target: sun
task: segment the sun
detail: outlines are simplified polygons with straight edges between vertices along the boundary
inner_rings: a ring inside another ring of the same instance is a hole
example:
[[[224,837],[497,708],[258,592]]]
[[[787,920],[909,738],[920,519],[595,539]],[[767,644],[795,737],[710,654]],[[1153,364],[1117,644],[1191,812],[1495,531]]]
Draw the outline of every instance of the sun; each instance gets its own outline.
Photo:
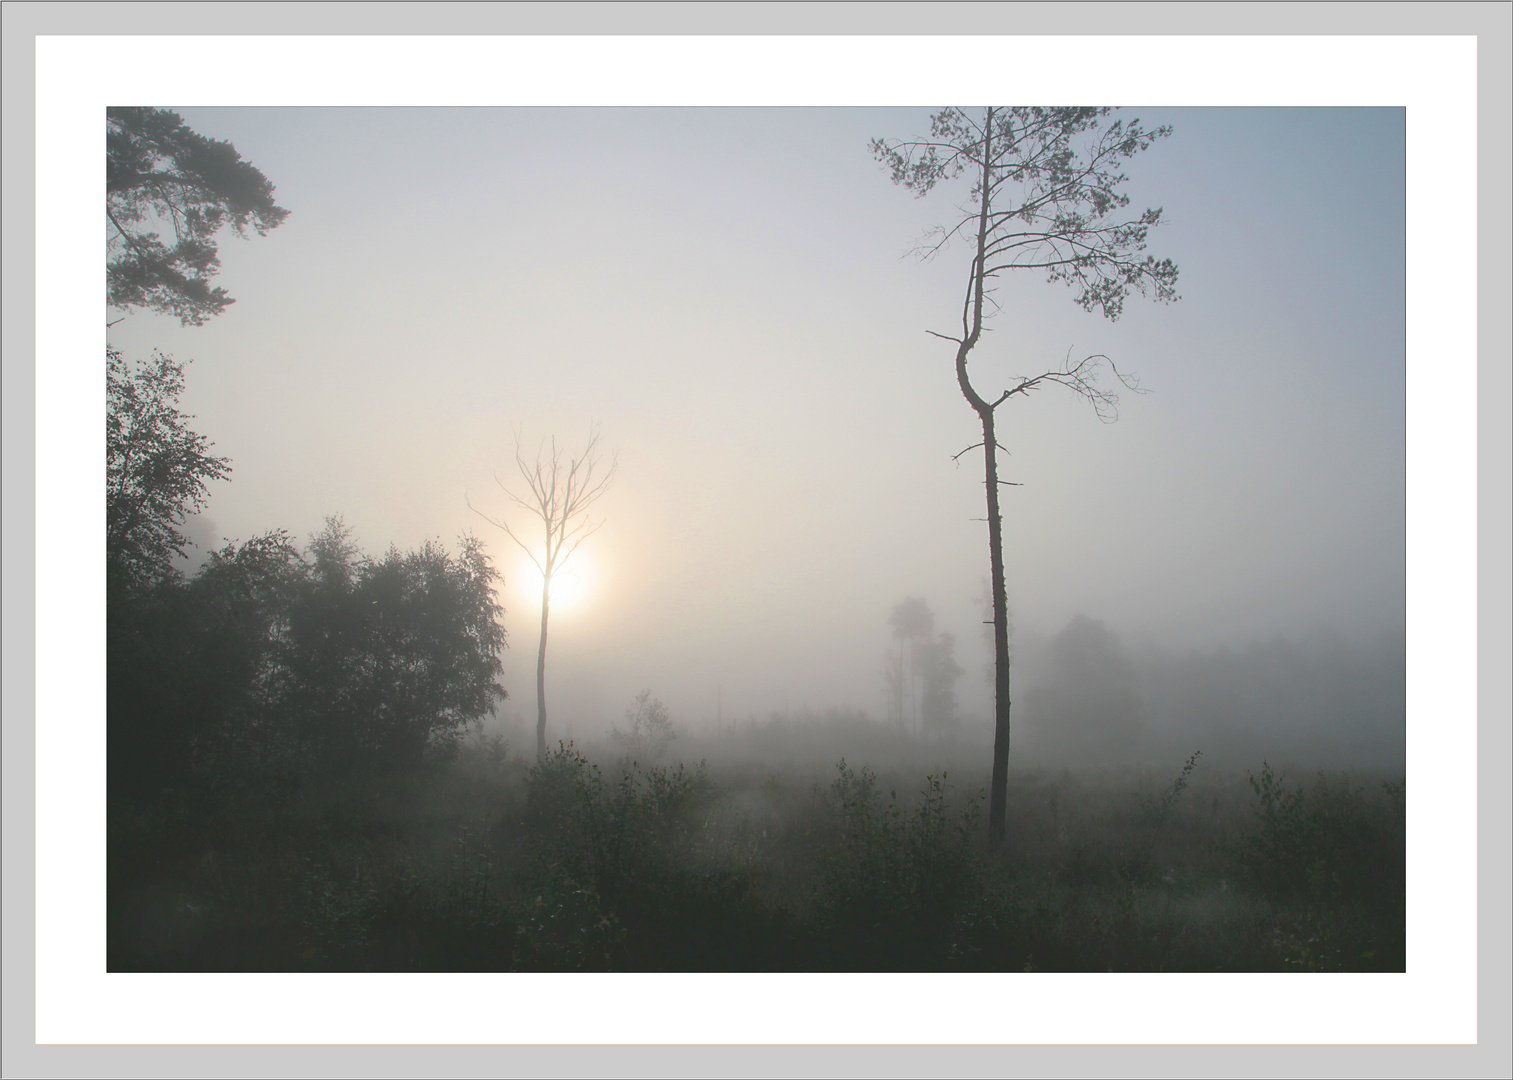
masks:
[[[554,572],[550,592],[550,602],[553,609],[577,605],[587,597],[592,578],[592,564],[583,551],[574,553],[564,564],[558,566]],[[519,562],[517,579],[524,591],[535,597],[540,597],[543,579],[542,573],[528,557],[522,555]]]

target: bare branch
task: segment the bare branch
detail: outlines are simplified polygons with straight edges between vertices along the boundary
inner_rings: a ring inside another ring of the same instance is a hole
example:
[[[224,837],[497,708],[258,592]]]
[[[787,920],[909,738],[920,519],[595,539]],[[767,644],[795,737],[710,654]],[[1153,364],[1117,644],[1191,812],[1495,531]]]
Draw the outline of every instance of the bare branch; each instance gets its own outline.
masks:
[[[972,450],[983,447],[984,443],[980,441],[968,447],[952,456],[952,460],[957,463],[959,468],[959,458]],[[995,440],[995,449],[1008,455],[1009,451]]]
[[[1070,349],[1063,366],[1028,378],[1022,378],[1018,385],[1005,391],[992,403],[994,408],[1012,396],[1025,395],[1046,383],[1053,383],[1069,389],[1092,404],[1099,419],[1106,423],[1117,421],[1119,396],[1115,390],[1100,383],[1100,374],[1105,367],[1111,372],[1119,385],[1133,393],[1148,393],[1139,385],[1137,375],[1121,372],[1110,358],[1103,354],[1091,354],[1073,364]]]
[[[489,523],[502,530],[527,556],[537,566],[538,570],[542,570],[541,564],[529,547],[517,536],[507,522],[490,516],[473,506],[469,497],[465,496],[465,500],[469,509]]]
[[[519,494],[494,473],[495,482],[511,501],[541,522],[544,544],[540,557],[525,543],[507,521],[487,515],[468,502],[469,508],[500,530],[525,551],[547,580],[586,538],[603,525],[585,519],[586,510],[608,490],[617,469],[618,457],[612,457],[609,468],[596,477],[600,466],[599,433],[596,425],[591,430],[582,452],[566,459],[554,436],[539,443],[533,461],[526,461],[521,431],[515,430],[515,462],[528,494]]]

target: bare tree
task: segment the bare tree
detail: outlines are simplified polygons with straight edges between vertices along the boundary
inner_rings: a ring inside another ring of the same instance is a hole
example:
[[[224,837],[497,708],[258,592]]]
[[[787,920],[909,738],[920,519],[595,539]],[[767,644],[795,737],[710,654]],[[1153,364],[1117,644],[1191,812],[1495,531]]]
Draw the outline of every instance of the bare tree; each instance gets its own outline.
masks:
[[[506,520],[488,516],[468,502],[469,508],[502,531],[526,553],[543,577],[537,672],[538,717],[536,739],[538,759],[546,753],[546,713],[544,677],[552,580],[582,542],[604,524],[589,522],[588,509],[607,491],[614,477],[618,460],[612,456],[608,470],[601,470],[602,458],[599,449],[599,430],[593,426],[582,453],[564,460],[554,437],[538,446],[534,463],[528,465],[522,454],[520,434],[516,435],[516,465],[529,493],[524,497],[516,494],[495,474],[496,483],[512,502],[530,512],[543,526],[544,544],[539,555]]]
[[[1010,682],[1006,594],[999,489],[1010,482],[998,479],[996,410],[1006,402],[1053,383],[1088,399],[1102,421],[1117,417],[1118,392],[1100,381],[1106,371],[1120,387],[1139,389],[1104,355],[1089,356],[1031,376],[1018,377],[996,397],[978,391],[968,375],[968,358],[983,336],[985,319],[992,314],[991,283],[1006,270],[1039,270],[1079,291],[1076,300],[1083,308],[1116,320],[1131,290],[1165,301],[1175,300],[1176,265],[1143,255],[1148,230],[1160,221],[1160,208],[1128,216],[1122,163],[1170,133],[1170,128],[1143,129],[1138,121],[1105,123],[1109,108],[989,107],[977,113],[949,107],[933,116],[930,137],[909,141],[872,140],[871,151],[896,182],[922,196],[939,182],[965,176],[972,181],[968,199],[955,223],[938,228],[917,251],[930,258],[959,238],[973,245],[958,334],[929,333],[955,344],[955,371],[959,388],[981,423],[982,441],[960,452],[983,449],[990,553],[995,675],[995,732],[989,810],[989,843],[998,848],[1004,839],[1010,726]]]

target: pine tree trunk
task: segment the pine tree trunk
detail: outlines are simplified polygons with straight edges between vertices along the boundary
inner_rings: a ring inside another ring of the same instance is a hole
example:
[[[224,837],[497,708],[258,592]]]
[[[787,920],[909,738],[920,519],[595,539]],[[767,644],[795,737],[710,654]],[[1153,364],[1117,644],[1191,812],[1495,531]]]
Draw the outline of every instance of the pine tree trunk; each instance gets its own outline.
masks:
[[[991,407],[979,410],[983,426],[993,611],[995,678],[995,720],[989,804],[989,846],[996,851],[1005,840],[1007,768],[1010,744],[1010,674],[1005,577],[998,476],[997,472],[994,415]]]

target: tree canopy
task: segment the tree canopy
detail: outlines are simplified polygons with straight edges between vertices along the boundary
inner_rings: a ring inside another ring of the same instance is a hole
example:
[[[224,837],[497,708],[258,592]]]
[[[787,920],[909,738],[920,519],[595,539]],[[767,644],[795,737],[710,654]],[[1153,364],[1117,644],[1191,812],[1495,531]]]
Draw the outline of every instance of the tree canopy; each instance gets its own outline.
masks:
[[[1146,129],[1136,120],[1102,125],[1110,108],[1013,107],[986,110],[980,118],[953,107],[933,115],[930,138],[908,141],[873,140],[870,149],[895,182],[923,197],[939,182],[968,174],[972,181],[969,207],[954,224],[938,228],[921,250],[931,254],[959,235],[976,242],[977,250],[964,310],[964,334],[971,336],[978,289],[1007,270],[1043,269],[1049,281],[1075,287],[1079,306],[1117,320],[1132,289],[1166,302],[1174,299],[1178,269],[1173,261],[1143,254],[1150,228],[1159,224],[1163,211],[1154,207],[1132,216],[1120,213],[1131,201],[1119,187],[1128,180],[1121,164],[1170,134],[1170,128]]]
[[[107,298],[110,305],[123,310],[143,308],[177,316],[185,325],[200,325],[235,301],[222,288],[210,285],[220,266],[214,237],[227,225],[240,237],[250,228],[262,235],[281,224],[290,212],[274,203],[274,187],[263,173],[242,158],[230,142],[207,139],[186,126],[178,114],[164,109],[133,107],[107,109]],[[171,230],[171,243],[160,233]]]
[[[475,538],[464,537],[455,554],[433,541],[407,553],[392,548],[380,559],[363,556],[337,518],[301,554],[281,530],[215,551],[192,580],[166,582],[113,605],[107,629],[111,788],[121,794],[200,779],[215,783],[236,775],[289,779],[403,772],[448,755],[467,726],[485,716],[506,693],[497,684],[506,637],[493,587],[498,577]]]
[[[465,536],[455,556],[433,540],[406,554],[392,547],[381,560],[361,557],[340,519],[330,519],[324,532],[313,541],[305,580],[288,612],[278,656],[288,689],[284,704],[301,742],[331,769],[404,767],[420,760],[429,751],[450,743],[467,724],[482,717],[506,694],[494,681],[503,669],[498,655],[506,643],[493,587],[498,577],[475,537]]]

